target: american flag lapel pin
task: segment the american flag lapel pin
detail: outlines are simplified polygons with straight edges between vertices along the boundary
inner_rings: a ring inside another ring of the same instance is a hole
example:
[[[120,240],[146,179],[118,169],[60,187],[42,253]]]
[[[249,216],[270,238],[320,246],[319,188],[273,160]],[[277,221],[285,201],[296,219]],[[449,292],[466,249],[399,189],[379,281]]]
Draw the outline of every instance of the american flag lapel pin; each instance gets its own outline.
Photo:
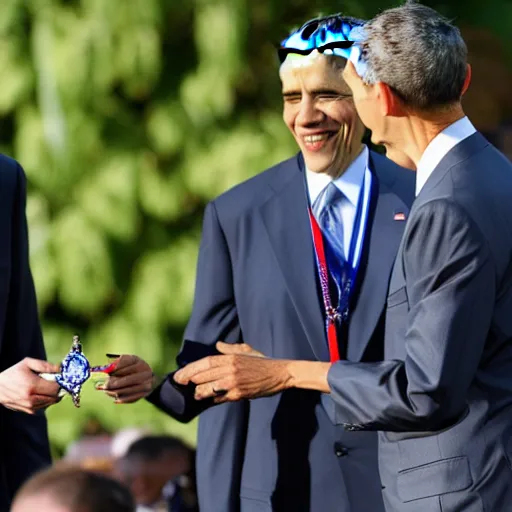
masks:
[[[404,212],[400,211],[395,211],[393,219],[396,221],[405,221],[406,219],[406,215]]]

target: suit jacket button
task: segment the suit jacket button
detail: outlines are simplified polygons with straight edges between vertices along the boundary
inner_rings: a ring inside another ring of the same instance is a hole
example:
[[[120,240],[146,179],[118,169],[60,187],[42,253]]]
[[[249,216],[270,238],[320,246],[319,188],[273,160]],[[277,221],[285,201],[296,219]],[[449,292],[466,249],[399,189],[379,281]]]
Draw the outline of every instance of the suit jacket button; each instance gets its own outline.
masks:
[[[348,449],[340,443],[338,442],[337,441],[334,445],[334,452],[337,457],[343,457],[347,455],[348,455]]]

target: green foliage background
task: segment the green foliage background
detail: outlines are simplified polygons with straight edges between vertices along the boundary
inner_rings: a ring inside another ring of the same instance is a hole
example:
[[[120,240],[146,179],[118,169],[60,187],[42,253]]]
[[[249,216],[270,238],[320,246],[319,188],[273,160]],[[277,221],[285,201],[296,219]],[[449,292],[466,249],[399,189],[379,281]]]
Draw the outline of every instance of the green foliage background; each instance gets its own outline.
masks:
[[[191,306],[202,211],[207,201],[231,186],[294,153],[296,148],[281,120],[280,89],[273,46],[293,28],[317,14],[341,11],[366,18],[393,2],[367,1],[243,0],[4,0],[0,1],[0,150],[20,160],[29,178],[28,212],[32,263],[48,355],[54,361],[60,361],[69,348],[73,333],[80,332],[86,354],[95,364],[105,361],[104,353],[134,353],[146,359],[159,372],[171,371]],[[169,431],[193,440],[194,425],[180,425],[145,403],[118,407],[88,385],[78,411],[67,400],[48,411],[51,438],[56,454],[78,435],[84,421],[93,413],[112,429],[129,425],[148,425],[157,430]],[[437,5],[445,14],[471,24],[479,24],[507,41],[512,23],[512,4],[505,0],[459,2],[455,0]]]

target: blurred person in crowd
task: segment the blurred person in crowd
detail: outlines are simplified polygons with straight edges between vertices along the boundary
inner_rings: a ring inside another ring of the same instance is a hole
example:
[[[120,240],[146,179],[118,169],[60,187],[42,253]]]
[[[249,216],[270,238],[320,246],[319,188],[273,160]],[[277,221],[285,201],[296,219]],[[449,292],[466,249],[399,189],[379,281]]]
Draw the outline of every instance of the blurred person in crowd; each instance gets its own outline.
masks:
[[[125,455],[132,444],[138,440],[144,437],[150,436],[152,433],[150,429],[145,427],[129,427],[118,430],[112,437],[110,449],[111,454],[114,459],[119,459]]]
[[[225,389],[224,401],[256,397],[291,387],[322,391],[334,401],[336,423],[355,431],[379,431],[379,461],[385,507],[390,512],[434,512],[507,511],[512,505],[512,258],[512,163],[478,132],[462,110],[461,99],[471,80],[466,47],[458,29],[434,10],[417,3],[409,3],[383,12],[365,26],[361,46],[353,51],[343,76],[353,92],[355,105],[363,122],[372,130],[372,140],[385,146],[391,159],[410,158],[417,171],[415,200],[396,259],[388,291],[385,336],[385,360],[375,363],[340,361],[330,364],[306,361],[275,360],[241,354],[240,361],[217,356],[191,364],[174,377],[179,383],[200,382],[195,392],[204,398],[215,396],[214,389]],[[250,353],[250,347],[241,347],[240,352]],[[264,380],[273,382],[271,389]]]
[[[177,362],[180,367],[214,353],[229,353],[234,345],[245,342],[271,357],[317,361],[375,361],[382,358],[383,318],[392,266],[414,194],[414,175],[361,144],[365,129],[355,110],[352,95],[342,76],[350,49],[364,22],[339,15],[309,21],[285,40],[280,50],[284,121],[298,144],[300,153],[225,193],[207,205],[199,257],[193,310]],[[200,413],[197,463],[199,500],[201,512],[271,510],[363,512],[384,510],[377,464],[377,434],[347,431],[334,423],[334,404],[317,392],[281,388],[273,368],[268,371],[263,358],[226,355],[219,360],[236,363],[235,374],[249,372],[261,386],[258,392],[273,397],[209,407],[223,400],[231,383],[217,373],[218,380],[202,384],[200,380],[181,386],[170,373],[148,399],[178,420],[188,421]],[[121,403],[128,403],[148,394],[152,380],[151,367],[134,356],[122,356],[105,389]],[[212,392],[215,397],[200,400]],[[207,356],[203,361],[218,361]]]
[[[130,488],[138,506],[137,511],[195,512],[198,510],[193,471],[194,465],[194,452],[178,439],[167,435],[150,436],[139,439],[129,446],[126,454],[116,461],[114,475],[122,482]]]
[[[36,474],[23,485],[14,500],[11,512],[135,512],[136,508],[134,500],[129,491],[124,485],[106,476],[79,468],[64,465],[47,469]]]
[[[106,427],[95,417],[91,415],[86,421],[81,434],[77,440],[69,445],[63,458],[67,462],[79,465],[84,468],[108,473],[112,468],[112,435]]]
[[[26,178],[23,170],[17,162],[0,154],[0,260],[1,264],[0,281],[0,399],[0,422],[2,433],[0,472],[3,476],[0,481],[0,510],[8,510],[13,496],[24,481],[34,472],[51,463],[50,453],[44,409],[58,401],[59,385],[54,382],[47,382],[36,374],[43,372],[58,372],[60,368],[45,361],[46,356],[38,316],[35,291],[29,264],[28,235],[25,209],[26,199]]]

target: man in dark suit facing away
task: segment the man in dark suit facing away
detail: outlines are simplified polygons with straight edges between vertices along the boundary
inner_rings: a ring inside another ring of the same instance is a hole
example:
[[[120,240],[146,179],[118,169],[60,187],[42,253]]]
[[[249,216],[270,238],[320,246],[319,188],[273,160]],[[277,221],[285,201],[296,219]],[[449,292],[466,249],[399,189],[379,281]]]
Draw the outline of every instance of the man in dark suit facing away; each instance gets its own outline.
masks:
[[[32,473],[51,463],[45,416],[42,410],[58,401],[59,386],[54,382],[47,382],[36,374],[42,372],[59,372],[59,367],[43,361],[46,357],[39,323],[35,292],[29,265],[28,236],[25,212],[26,184],[24,172],[17,162],[0,154],[0,372],[0,430],[2,437],[0,445],[0,511],[9,510],[12,499],[18,489]]]
[[[458,30],[432,9],[412,3],[381,13],[365,26],[363,42],[354,50],[344,73],[362,121],[372,130],[372,141],[384,144],[391,159],[411,158],[417,170],[416,195],[394,266],[387,299],[384,361],[374,363],[341,361],[331,364],[298,361],[292,362],[245,356],[217,356],[190,365],[174,377],[179,383],[196,382],[196,396],[209,397],[216,388],[228,390],[222,401],[265,395],[271,384],[272,392],[293,388],[315,389],[329,393],[335,408],[335,423],[351,431],[379,431],[379,460],[386,510],[396,512],[505,512],[512,508],[512,164],[477,131],[464,114],[460,100],[470,81],[470,70],[466,60],[466,47]]]
[[[414,193],[414,175],[361,144],[364,128],[356,113],[351,95],[342,77],[349,48],[362,22],[349,18],[334,16],[309,22],[287,39],[280,50],[285,122],[302,152],[223,194],[207,206],[199,257],[194,305],[178,362],[181,366],[215,352],[215,342],[246,343],[272,357],[316,361],[374,361],[382,358],[383,314],[392,265]],[[334,424],[333,403],[323,403],[317,391],[289,390],[261,400],[232,403],[206,409],[214,402],[196,400],[193,386],[178,386],[171,373],[148,399],[179,420],[188,421],[200,412],[197,469],[201,512],[271,511],[318,512],[378,512],[383,510],[374,433],[351,433]],[[106,389],[121,402],[131,402],[147,393],[142,386],[152,380],[146,364],[132,356],[123,356]],[[331,322],[332,314],[325,302],[340,310],[350,303],[349,321]],[[328,274],[318,274],[321,261],[327,262]]]

